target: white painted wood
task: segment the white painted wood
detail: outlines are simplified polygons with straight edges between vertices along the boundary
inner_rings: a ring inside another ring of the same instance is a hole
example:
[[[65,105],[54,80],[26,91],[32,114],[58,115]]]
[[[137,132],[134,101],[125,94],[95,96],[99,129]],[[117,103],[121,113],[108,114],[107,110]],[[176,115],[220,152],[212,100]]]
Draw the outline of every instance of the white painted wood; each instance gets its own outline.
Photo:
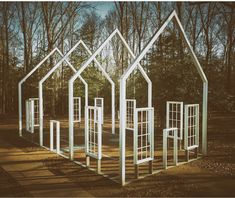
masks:
[[[172,140],[172,136],[171,134],[173,133],[173,162],[176,167],[178,164],[178,128],[165,128],[167,129],[163,129],[163,166],[165,170],[167,167],[167,153],[168,153],[167,151],[168,147],[167,149],[167,144],[168,138],[171,138]]]

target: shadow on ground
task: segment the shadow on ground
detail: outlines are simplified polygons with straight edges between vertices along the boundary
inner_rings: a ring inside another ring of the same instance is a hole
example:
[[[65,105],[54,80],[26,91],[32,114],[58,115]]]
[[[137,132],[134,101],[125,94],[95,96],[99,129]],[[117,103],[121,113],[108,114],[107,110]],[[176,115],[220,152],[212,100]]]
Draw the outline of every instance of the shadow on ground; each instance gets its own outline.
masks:
[[[13,119],[3,120],[0,121],[0,195],[5,197],[9,196],[14,197],[21,196],[25,197],[34,196],[83,196],[106,197],[120,197],[129,196],[133,197],[180,196],[222,196],[235,196],[235,192],[234,188],[235,184],[234,170],[235,158],[235,122],[235,114],[227,115],[216,114],[209,119],[208,130],[208,156],[194,162],[167,170],[160,173],[132,183],[124,187],[106,178],[79,166],[68,160],[62,158],[18,137],[17,126],[17,120]]]

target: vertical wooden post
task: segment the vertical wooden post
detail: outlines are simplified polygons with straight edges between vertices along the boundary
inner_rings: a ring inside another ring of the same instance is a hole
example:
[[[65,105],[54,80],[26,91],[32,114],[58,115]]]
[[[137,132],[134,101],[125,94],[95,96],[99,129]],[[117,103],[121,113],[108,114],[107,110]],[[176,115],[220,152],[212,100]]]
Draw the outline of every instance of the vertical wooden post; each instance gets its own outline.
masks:
[[[185,159],[188,163],[189,159],[189,150],[185,150]]]
[[[174,131],[174,165],[177,166],[178,162],[178,143],[177,145],[178,141],[178,129],[177,129],[175,130]]]
[[[56,151],[58,155],[60,152],[60,123],[58,120],[56,123]]]
[[[97,173],[100,174],[101,174],[101,159],[98,159],[97,162]]]
[[[138,179],[139,177],[139,173],[138,164],[135,164],[135,178]]]
[[[149,174],[152,174],[153,172],[153,161],[151,161],[153,160],[149,161]]]
[[[50,151],[53,151],[54,148],[53,143],[54,145],[53,135],[54,137],[53,132],[53,123],[54,122],[50,121]]]
[[[90,165],[90,158],[87,154],[86,156],[86,166],[89,167]]]
[[[165,128],[163,131],[163,168],[166,169],[167,167],[167,142],[168,144],[167,139],[167,131]]]
[[[198,147],[196,147],[194,151],[195,153],[195,158],[198,158]]]

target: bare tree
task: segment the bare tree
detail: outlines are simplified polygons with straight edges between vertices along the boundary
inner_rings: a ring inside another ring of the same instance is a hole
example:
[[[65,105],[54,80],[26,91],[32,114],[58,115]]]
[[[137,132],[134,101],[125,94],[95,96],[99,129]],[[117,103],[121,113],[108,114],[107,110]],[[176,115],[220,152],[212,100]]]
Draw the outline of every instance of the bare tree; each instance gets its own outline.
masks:
[[[21,2],[16,4],[16,8],[17,8],[19,22],[23,36],[24,52],[24,63],[25,73],[27,73],[31,70],[33,66],[32,62],[33,56],[33,38],[38,28],[38,21],[39,21],[37,17],[38,9],[38,3],[34,3],[34,4],[26,2]]]
[[[6,2],[2,2],[0,7],[1,11],[1,40],[2,52],[1,69],[1,80],[2,78],[1,85],[1,105],[0,110],[2,114],[8,113],[7,112],[10,105],[10,92],[6,90],[10,89],[10,72],[11,68],[10,61],[10,45],[9,45],[11,38],[11,25],[13,17],[13,13],[11,9],[10,8],[10,3]]]
[[[48,51],[52,50],[56,42],[59,40],[60,36],[66,32],[70,21],[77,13],[79,6],[80,8],[81,3],[79,2],[70,3],[56,2],[42,2],[41,5],[43,16],[45,27],[48,47],[47,48]],[[58,8],[61,7],[62,11]],[[63,20],[63,24],[61,23]]]
[[[137,33],[138,42],[137,45],[137,51],[140,52],[142,48],[144,36],[145,36],[148,29],[147,30],[149,19],[149,2],[131,2],[131,10],[133,21],[133,29],[135,29]]]
[[[235,44],[235,12],[234,14],[235,9],[233,6],[229,7],[223,7],[223,12],[222,12],[225,24],[225,33],[226,37],[225,50],[224,52],[225,56],[226,77],[227,80],[226,85],[227,88],[230,93],[233,91],[234,95],[235,93],[235,89],[233,90],[232,90],[233,84],[235,81],[235,77],[234,64],[232,62],[234,56]],[[232,80],[232,76],[234,75],[234,82]],[[234,73],[234,74],[232,74],[232,70]]]
[[[203,4],[203,8],[201,4],[198,5],[200,16],[201,23],[203,30],[203,35],[206,51],[205,62],[206,60],[206,71],[209,75],[209,64],[211,59],[213,46],[213,40],[212,27],[213,19],[215,12],[215,3],[210,3],[206,4]]]

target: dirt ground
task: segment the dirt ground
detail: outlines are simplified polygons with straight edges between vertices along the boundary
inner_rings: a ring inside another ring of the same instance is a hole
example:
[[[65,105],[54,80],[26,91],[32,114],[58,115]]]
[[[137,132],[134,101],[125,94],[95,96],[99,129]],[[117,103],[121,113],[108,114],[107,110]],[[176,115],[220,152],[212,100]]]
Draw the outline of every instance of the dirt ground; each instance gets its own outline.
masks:
[[[177,196],[194,197],[192,196],[223,197],[228,196],[235,197],[235,121],[235,114],[229,114],[215,113],[210,116],[208,127],[208,156],[181,166],[175,167],[132,183],[124,187],[122,187],[109,179],[105,178],[77,165],[74,163],[31,143],[28,142],[18,137],[18,130],[17,119],[0,119],[0,197],[13,196],[34,196],[39,197],[44,196],[51,197],[65,196],[94,197],[152,197],[161,196],[165,197],[172,196]]]

